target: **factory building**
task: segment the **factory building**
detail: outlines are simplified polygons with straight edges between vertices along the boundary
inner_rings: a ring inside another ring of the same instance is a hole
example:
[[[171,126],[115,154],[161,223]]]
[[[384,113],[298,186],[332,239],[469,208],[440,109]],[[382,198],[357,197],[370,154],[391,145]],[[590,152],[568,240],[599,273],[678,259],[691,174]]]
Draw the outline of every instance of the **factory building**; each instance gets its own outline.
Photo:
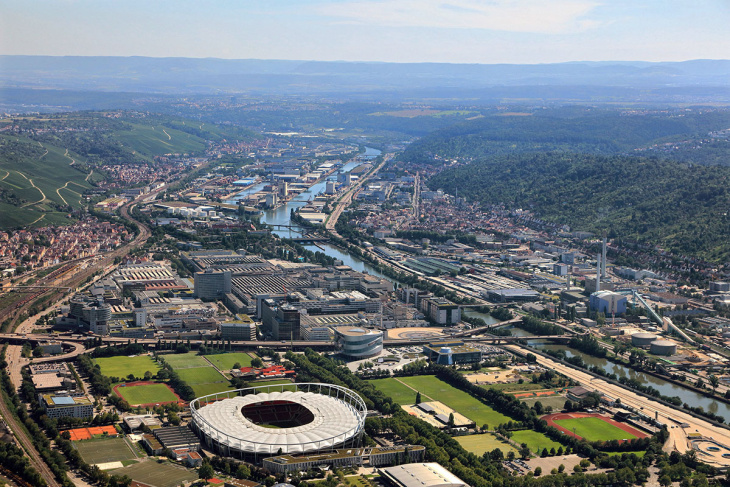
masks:
[[[203,272],[196,272],[194,276],[194,296],[204,300],[215,300],[231,292],[231,272],[227,270],[219,270],[207,269]]]
[[[628,301],[626,296],[606,290],[591,293],[589,302],[591,310],[604,313],[607,316],[623,315],[626,311]]]

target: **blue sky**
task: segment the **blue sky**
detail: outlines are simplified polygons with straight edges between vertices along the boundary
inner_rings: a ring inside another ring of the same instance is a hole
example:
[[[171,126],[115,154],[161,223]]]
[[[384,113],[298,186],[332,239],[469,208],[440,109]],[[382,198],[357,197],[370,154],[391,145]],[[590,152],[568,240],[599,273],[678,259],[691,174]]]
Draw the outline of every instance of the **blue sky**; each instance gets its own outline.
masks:
[[[691,59],[729,59],[730,55],[730,0],[631,0],[189,0],[0,0],[0,54],[216,57],[220,58],[416,62],[486,63],[543,63],[573,61],[679,61]]]

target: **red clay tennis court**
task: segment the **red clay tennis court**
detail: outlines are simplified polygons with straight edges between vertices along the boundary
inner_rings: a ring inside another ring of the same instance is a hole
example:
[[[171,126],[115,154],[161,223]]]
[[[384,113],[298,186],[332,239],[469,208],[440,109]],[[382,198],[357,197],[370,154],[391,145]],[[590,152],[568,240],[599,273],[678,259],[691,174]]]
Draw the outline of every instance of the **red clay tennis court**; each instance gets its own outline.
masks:
[[[114,426],[110,425],[105,426],[83,428],[79,428],[68,430],[70,436],[70,440],[75,441],[92,439],[95,435],[103,435],[105,432],[109,435],[117,435],[118,433]]]

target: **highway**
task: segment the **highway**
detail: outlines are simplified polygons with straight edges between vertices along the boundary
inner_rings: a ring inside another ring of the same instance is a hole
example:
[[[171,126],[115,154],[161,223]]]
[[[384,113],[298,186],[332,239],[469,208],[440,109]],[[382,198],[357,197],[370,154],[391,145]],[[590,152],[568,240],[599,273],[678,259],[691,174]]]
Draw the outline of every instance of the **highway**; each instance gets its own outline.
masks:
[[[705,437],[711,438],[730,447],[730,430],[716,426],[705,420],[697,418],[681,410],[663,404],[653,399],[642,396],[584,372],[562,364],[552,359],[537,355],[537,362],[542,366],[556,371],[579,382],[589,390],[595,390],[615,399],[619,398],[623,404],[642,411],[652,417],[658,414],[658,420],[668,425],[670,437],[663,449],[668,452],[675,451],[683,453],[692,448],[687,433],[698,433]],[[722,458],[718,455],[710,459],[704,456],[700,457],[702,461],[718,467],[730,467],[730,458]],[[504,346],[506,350],[523,354],[533,352],[530,348],[512,344]],[[678,426],[684,423],[689,424],[688,429]]]

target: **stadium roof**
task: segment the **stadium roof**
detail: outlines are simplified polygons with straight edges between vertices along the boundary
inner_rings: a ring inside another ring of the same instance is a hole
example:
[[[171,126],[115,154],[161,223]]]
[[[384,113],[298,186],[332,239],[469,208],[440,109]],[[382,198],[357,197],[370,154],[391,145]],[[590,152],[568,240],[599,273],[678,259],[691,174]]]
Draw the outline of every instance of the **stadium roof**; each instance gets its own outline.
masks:
[[[361,419],[357,411],[350,405],[337,398],[319,394],[296,391],[276,392],[252,394],[224,399],[206,405],[197,410],[203,422],[196,419],[196,424],[203,432],[223,445],[245,452],[275,454],[281,447],[281,453],[299,453],[331,447],[343,442],[356,434],[361,426]],[[267,428],[254,423],[243,415],[241,411],[244,406],[259,403],[266,401],[289,401],[306,407],[314,416],[314,420],[307,424],[289,428]]]

